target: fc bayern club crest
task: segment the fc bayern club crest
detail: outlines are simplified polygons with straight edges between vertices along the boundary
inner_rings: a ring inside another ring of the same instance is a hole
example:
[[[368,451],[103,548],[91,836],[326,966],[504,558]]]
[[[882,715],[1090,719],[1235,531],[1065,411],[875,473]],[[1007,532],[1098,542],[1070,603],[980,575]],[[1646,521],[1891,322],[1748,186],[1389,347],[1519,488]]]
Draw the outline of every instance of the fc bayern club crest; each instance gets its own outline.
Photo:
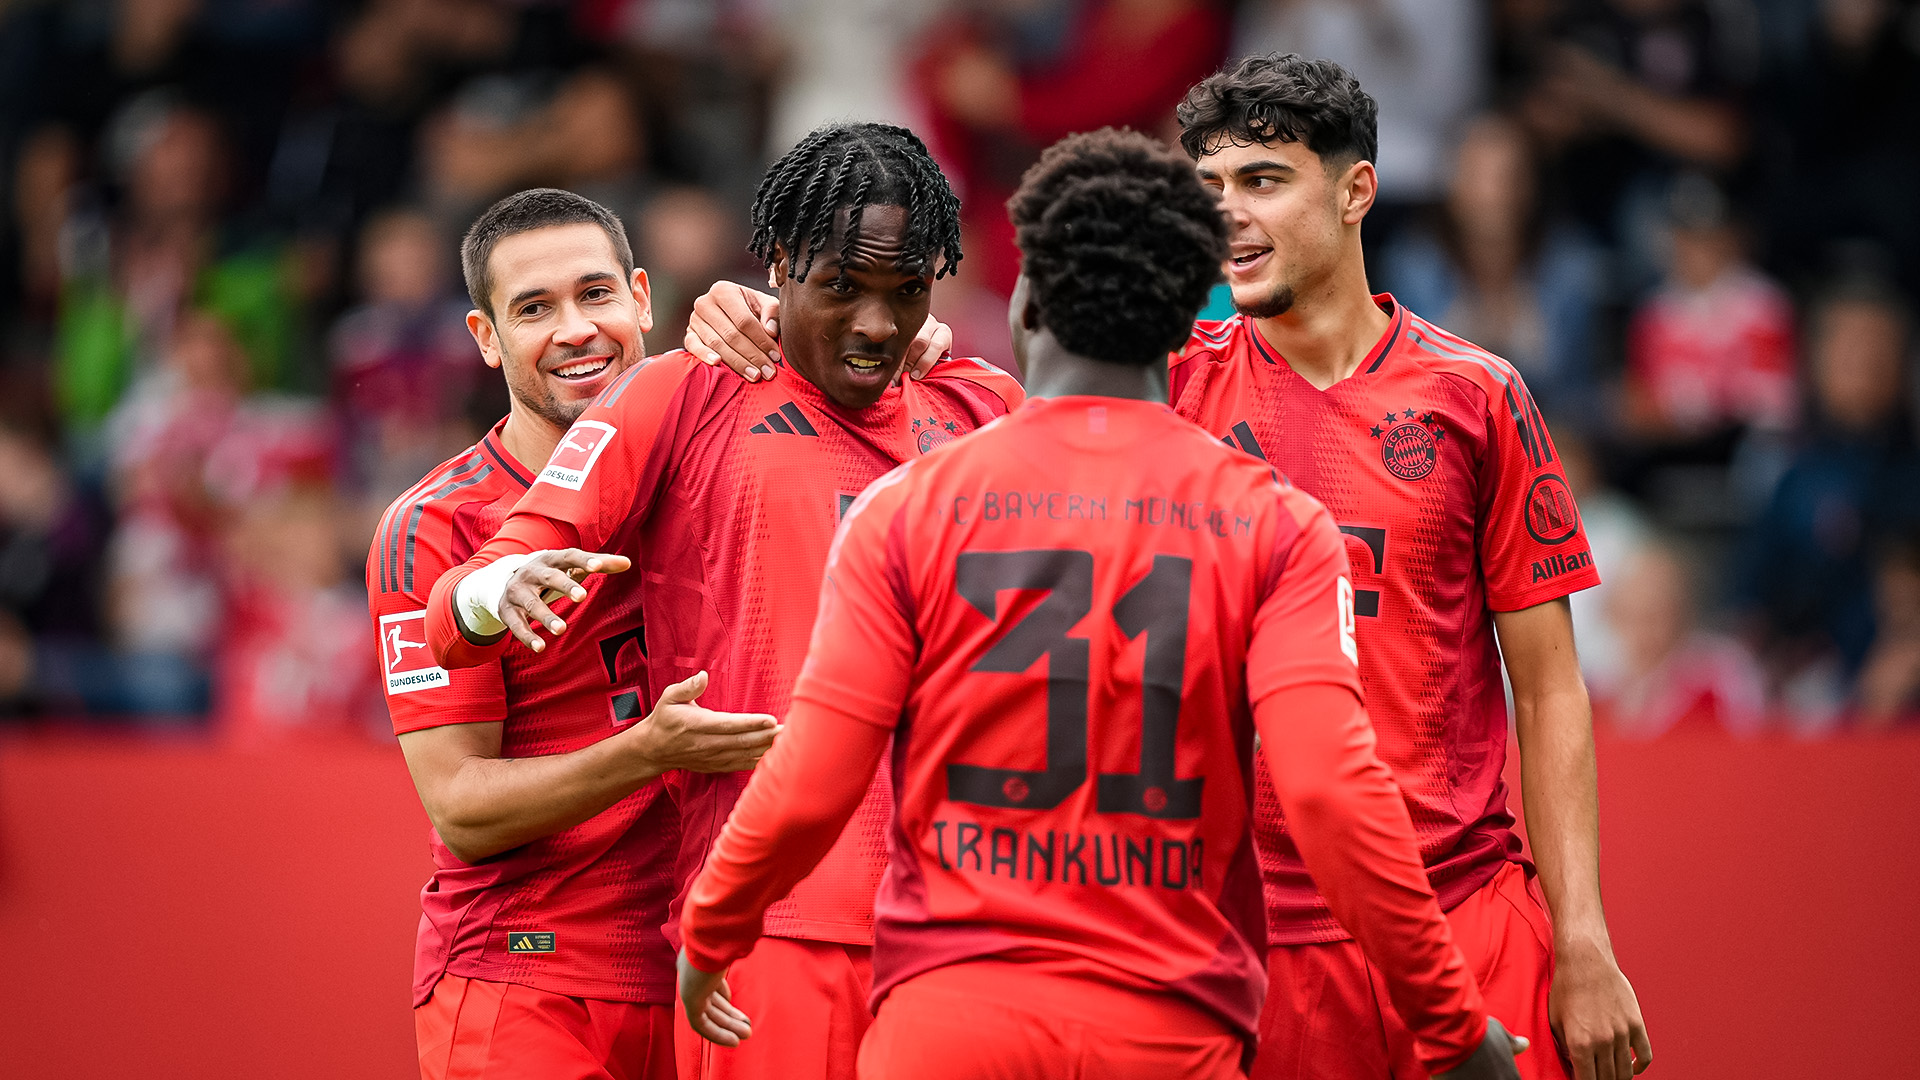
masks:
[[[1405,481],[1417,481],[1431,474],[1436,466],[1439,443],[1445,439],[1446,432],[1433,412],[1419,413],[1412,409],[1398,411],[1389,411],[1381,421],[1370,428],[1370,435],[1381,442],[1382,462],[1391,474]]]
[[[959,434],[958,424],[953,421],[942,421],[935,417],[916,418],[912,422],[912,428],[915,433],[918,451],[923,455],[943,444],[953,441]]]

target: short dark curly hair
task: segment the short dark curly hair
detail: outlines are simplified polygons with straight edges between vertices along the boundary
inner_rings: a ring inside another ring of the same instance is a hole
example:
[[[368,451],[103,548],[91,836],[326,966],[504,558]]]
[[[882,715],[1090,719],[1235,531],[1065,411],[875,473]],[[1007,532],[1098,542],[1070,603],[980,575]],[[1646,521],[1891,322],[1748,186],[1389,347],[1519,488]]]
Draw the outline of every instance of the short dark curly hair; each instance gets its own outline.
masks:
[[[1331,60],[1305,58],[1297,54],[1270,53],[1241,59],[1195,85],[1176,109],[1181,145],[1195,160],[1225,143],[1242,146],[1271,142],[1302,142],[1328,164],[1348,164],[1377,158],[1377,105],[1348,70]]]
[[[829,237],[840,209],[849,212],[838,252],[843,259],[857,238],[864,209],[875,205],[901,206],[908,214],[904,253],[908,266],[940,277],[955,272],[962,257],[959,201],[922,140],[905,128],[881,122],[834,123],[815,129],[769,168],[758,190],[751,211],[752,232],[748,250],[770,267],[776,259],[776,246],[786,252],[794,280],[804,281]]]
[[[624,225],[610,210],[574,192],[552,188],[534,188],[507,196],[492,205],[469,227],[461,246],[463,275],[471,301],[491,319],[494,315],[491,297],[493,282],[490,263],[491,252],[506,237],[544,227],[581,223],[598,225],[606,234],[624,274],[630,277],[636,265]]]
[[[1038,319],[1069,350],[1096,360],[1137,365],[1160,364],[1189,337],[1193,319],[1217,281],[1227,252],[1227,226],[1214,194],[1198,180],[1189,161],[1163,143],[1131,130],[1108,128],[1067,137],[1046,150],[1008,203]]]

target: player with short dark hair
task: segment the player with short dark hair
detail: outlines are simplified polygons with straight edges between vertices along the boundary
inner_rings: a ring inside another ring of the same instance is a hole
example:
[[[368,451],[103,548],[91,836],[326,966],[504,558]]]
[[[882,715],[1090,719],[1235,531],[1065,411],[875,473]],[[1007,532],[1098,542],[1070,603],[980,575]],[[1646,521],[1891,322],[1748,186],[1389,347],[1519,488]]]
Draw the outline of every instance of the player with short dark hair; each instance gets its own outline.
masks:
[[[1599,582],[1578,514],[1544,421],[1514,366],[1368,290],[1360,227],[1375,198],[1375,105],[1349,73],[1332,62],[1275,54],[1247,58],[1195,86],[1178,110],[1183,142],[1232,225],[1226,273],[1239,315],[1198,325],[1170,371],[1174,407],[1227,443],[1270,462],[1325,505],[1346,537],[1355,572],[1361,674],[1381,753],[1403,788],[1430,878],[1495,1015],[1542,1047],[1519,1062],[1529,1078],[1567,1075],[1547,1036],[1557,1034],[1577,1080],[1622,1080],[1651,1059],[1639,1006],[1611,951],[1599,891],[1596,783],[1590,707],[1575,655],[1567,595]],[[1290,816],[1261,772],[1255,820],[1267,893],[1271,984],[1254,1078],[1421,1076],[1413,1034],[1378,990],[1380,977],[1314,886]],[[1534,863],[1523,857],[1502,775],[1509,731],[1501,659],[1512,688]]]
[[[862,493],[834,541],[809,655],[788,715],[791,729],[754,775],[685,908],[680,993],[697,1027],[720,1038],[739,1020],[719,974],[753,949],[766,907],[811,869],[864,797],[864,771],[890,753],[895,806],[890,870],[876,905],[875,1025],[860,1053],[862,1077],[1236,1077],[1252,1045],[1264,990],[1264,927],[1250,825],[1256,728],[1319,874],[1424,1038],[1427,1063],[1466,1076],[1514,1075],[1505,1037],[1481,1010],[1473,979],[1427,887],[1403,802],[1377,757],[1359,696],[1345,551],[1325,511],[1262,464],[1226,448],[1166,408],[1164,356],[1184,339],[1225,254],[1225,224],[1184,158],[1142,135],[1108,130],[1068,138],[1044,153],[1009,204],[1025,269],[1012,304],[1012,325],[1036,397],[1012,415],[956,445],[898,468]]]
[[[731,771],[751,765],[774,739],[772,717],[723,717],[692,706],[700,679],[667,688],[654,712],[641,654],[638,590],[619,578],[586,582],[592,601],[575,633],[539,664],[523,653],[452,671],[435,663],[425,633],[429,590],[436,578],[490,538],[588,401],[640,359],[650,318],[646,274],[634,268],[622,228],[605,209],[573,193],[543,188],[506,197],[479,216],[462,247],[475,308],[467,320],[485,363],[504,370],[512,409],[477,445],[442,464],[390,506],[367,557],[367,584],[395,731],[433,828],[434,876],[423,892],[413,991],[421,1073],[427,1079],[572,1076],[664,1080],[673,1076],[672,948],[662,933],[678,850],[679,818],[658,777],[672,768]]]
[[[772,167],[755,200],[755,242],[784,301],[788,346],[783,359],[801,377],[748,383],[679,351],[652,357],[609,384],[572,427],[496,537],[434,586],[427,639],[447,668],[492,661],[509,631],[533,650],[565,649],[578,631],[572,607],[589,594],[572,576],[636,568],[631,575],[646,613],[644,652],[653,685],[675,683],[702,669],[712,675],[703,702],[717,709],[782,714],[799,670],[833,531],[856,494],[889,469],[1004,413],[1023,398],[1013,379],[979,360],[942,361],[924,380],[893,386],[926,315],[933,282],[958,261],[957,202],[921,142],[902,128],[850,123],[818,130]],[[847,1077],[866,1026],[873,896],[884,861],[885,790],[876,784],[874,797],[822,868],[775,909],[755,961],[736,972],[734,990],[760,1021],[753,1039],[734,1049],[687,1040],[682,1075],[717,1077]],[[678,882],[690,883],[748,775],[687,775],[679,793],[683,831]]]

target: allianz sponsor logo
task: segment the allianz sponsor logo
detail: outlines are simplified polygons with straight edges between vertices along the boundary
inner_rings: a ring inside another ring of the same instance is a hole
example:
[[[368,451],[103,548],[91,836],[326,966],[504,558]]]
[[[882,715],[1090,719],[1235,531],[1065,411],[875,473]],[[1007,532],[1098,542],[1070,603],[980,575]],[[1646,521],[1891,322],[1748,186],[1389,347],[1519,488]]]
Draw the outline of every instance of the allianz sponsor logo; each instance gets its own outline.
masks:
[[[1537,583],[1592,565],[1592,556],[1587,550],[1570,554],[1554,554],[1532,564],[1532,582]]]

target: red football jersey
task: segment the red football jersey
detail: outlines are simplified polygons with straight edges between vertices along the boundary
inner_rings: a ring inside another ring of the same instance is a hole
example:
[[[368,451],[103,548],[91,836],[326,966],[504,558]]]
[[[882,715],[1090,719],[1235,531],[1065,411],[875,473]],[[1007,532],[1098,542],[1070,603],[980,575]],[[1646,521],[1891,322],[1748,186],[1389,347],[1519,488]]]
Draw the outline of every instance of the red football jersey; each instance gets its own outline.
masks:
[[[899,469],[856,502],[829,569],[824,610],[795,697],[895,731],[892,783],[898,800],[890,869],[877,901],[873,994],[940,965],[990,956],[1091,962],[1115,983],[1185,995],[1252,1036],[1265,990],[1263,917],[1251,834],[1252,702],[1291,686],[1315,682],[1359,689],[1349,620],[1340,618],[1347,560],[1327,513],[1263,464],[1227,451],[1159,403],[1073,397],[1033,402],[953,451]]]
[[[650,358],[608,387],[568,433],[513,515],[585,549],[631,555],[647,618],[646,641],[651,684],[658,689],[705,669],[711,678],[700,704],[714,710],[784,715],[807,648],[829,546],[841,516],[863,488],[892,468],[1001,415],[1023,399],[1018,383],[997,368],[972,359],[942,361],[924,380],[907,380],[864,411],[842,409],[798,375],[752,384],[679,350]],[[819,869],[769,912],[766,933],[854,944],[871,943],[873,894],[884,867],[889,794],[876,779],[865,806]],[[750,773],[674,775],[681,792],[683,840],[678,874],[683,888],[698,871]],[[455,662],[474,651],[452,630],[450,614],[431,635],[435,652]],[[527,549],[511,524],[471,565]]]
[[[589,579],[590,599],[578,624],[543,656],[517,651],[478,666],[451,670],[438,666],[426,642],[428,591],[445,570],[461,563],[496,531],[531,483],[532,473],[506,453],[498,424],[477,446],[441,465],[391,505],[376,534],[367,565],[367,585],[393,727],[398,734],[449,724],[501,722],[503,756],[516,758],[572,752],[613,734],[650,709],[636,583],[616,577]],[[678,814],[658,779],[581,824],[469,866],[456,858],[433,832],[430,842],[436,870],[423,892],[414,981],[415,1005],[425,1002],[443,973],[530,986],[566,996],[655,1004],[675,1000],[674,951],[662,934],[678,846]]]
[[[1509,724],[1491,612],[1523,609],[1598,584],[1584,531],[1543,419],[1513,366],[1418,317],[1383,293],[1375,299],[1391,317],[1390,326],[1353,376],[1323,391],[1309,384],[1272,350],[1246,316],[1199,324],[1171,368],[1176,409],[1228,444],[1269,462],[1327,508],[1345,536],[1354,577],[1362,680],[1380,751],[1405,793],[1435,894],[1448,910],[1489,881],[1505,861],[1521,859],[1503,778]],[[1272,786],[1260,770],[1256,822],[1272,940],[1279,945],[1346,938],[1320,898],[1287,832]]]

